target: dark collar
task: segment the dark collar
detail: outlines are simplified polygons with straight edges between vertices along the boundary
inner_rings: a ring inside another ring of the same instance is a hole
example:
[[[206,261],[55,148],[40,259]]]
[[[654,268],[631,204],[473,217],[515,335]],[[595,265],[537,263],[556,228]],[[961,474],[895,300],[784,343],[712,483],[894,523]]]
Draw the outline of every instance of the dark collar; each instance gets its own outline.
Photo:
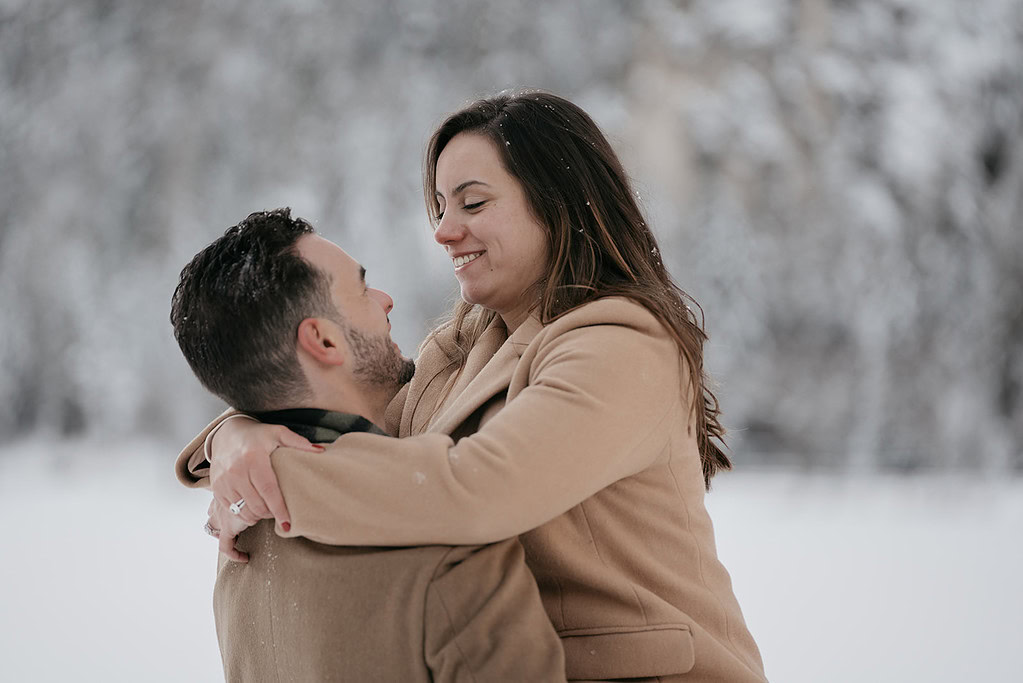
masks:
[[[344,434],[352,432],[365,432],[386,435],[382,430],[362,416],[309,408],[263,412],[255,412],[250,414],[264,423],[283,425],[314,443],[331,443]]]

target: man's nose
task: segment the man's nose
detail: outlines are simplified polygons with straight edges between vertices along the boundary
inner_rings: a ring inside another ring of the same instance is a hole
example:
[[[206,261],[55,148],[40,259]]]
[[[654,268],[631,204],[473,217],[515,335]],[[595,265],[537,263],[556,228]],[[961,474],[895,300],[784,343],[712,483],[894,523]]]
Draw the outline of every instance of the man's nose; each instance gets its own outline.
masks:
[[[388,294],[380,290],[372,289],[374,297],[387,314],[393,309],[393,301]]]

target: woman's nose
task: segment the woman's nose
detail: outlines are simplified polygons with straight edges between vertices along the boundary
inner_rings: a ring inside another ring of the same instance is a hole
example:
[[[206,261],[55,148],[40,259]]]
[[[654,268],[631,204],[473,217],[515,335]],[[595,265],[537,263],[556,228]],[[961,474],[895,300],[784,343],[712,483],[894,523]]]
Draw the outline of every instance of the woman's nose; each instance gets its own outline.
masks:
[[[461,223],[453,216],[445,215],[437,224],[434,233],[434,239],[438,244],[445,245],[459,241],[464,236],[465,230]]]

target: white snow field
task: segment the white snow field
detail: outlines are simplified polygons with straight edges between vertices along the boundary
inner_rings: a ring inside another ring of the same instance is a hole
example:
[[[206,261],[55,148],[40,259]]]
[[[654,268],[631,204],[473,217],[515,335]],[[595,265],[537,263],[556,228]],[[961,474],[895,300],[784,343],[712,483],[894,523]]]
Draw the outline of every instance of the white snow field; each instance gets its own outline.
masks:
[[[1023,480],[933,475],[918,477],[808,475],[746,472],[720,475],[708,500],[716,525],[720,555],[732,573],[737,594],[762,651],[769,678],[776,683],[1018,681],[1018,643],[1023,634]],[[173,447],[157,444],[120,444],[112,451],[94,443],[45,442],[36,440],[0,448],[0,496],[6,515],[0,575],[0,681],[222,681],[210,606],[216,547],[202,532],[208,494],[179,487],[172,474]]]

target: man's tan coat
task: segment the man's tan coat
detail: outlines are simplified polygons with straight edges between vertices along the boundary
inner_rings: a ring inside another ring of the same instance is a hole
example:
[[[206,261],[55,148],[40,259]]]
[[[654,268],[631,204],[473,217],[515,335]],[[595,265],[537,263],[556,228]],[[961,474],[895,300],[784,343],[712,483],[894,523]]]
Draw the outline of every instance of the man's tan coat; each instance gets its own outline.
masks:
[[[509,337],[499,318],[480,338],[461,373],[453,372],[450,328],[433,335],[421,348],[415,378],[388,411],[398,427],[399,441],[371,434],[348,434],[337,440],[345,455],[330,458],[279,448],[271,458],[292,517],[291,534],[334,545],[483,544],[519,536],[549,616],[564,647],[569,680],[659,677],[666,681],[764,682],[760,654],[746,626],[727,572],[717,559],[712,525],[704,504],[704,485],[685,373],[671,336],[646,309],[625,299],[610,298],[585,305],[544,327],[531,317]],[[201,443],[214,423],[186,448],[178,460],[179,476],[194,483],[206,474]]]
[[[275,532],[269,519],[245,531],[237,546],[251,554],[249,564],[232,563],[221,554],[214,594],[214,611],[226,682],[248,683],[292,681],[409,682],[564,681],[564,658],[558,639],[543,610],[534,579],[524,563],[521,547],[516,539],[485,546],[429,546],[406,548],[353,548],[322,545],[304,538],[281,538]]]

